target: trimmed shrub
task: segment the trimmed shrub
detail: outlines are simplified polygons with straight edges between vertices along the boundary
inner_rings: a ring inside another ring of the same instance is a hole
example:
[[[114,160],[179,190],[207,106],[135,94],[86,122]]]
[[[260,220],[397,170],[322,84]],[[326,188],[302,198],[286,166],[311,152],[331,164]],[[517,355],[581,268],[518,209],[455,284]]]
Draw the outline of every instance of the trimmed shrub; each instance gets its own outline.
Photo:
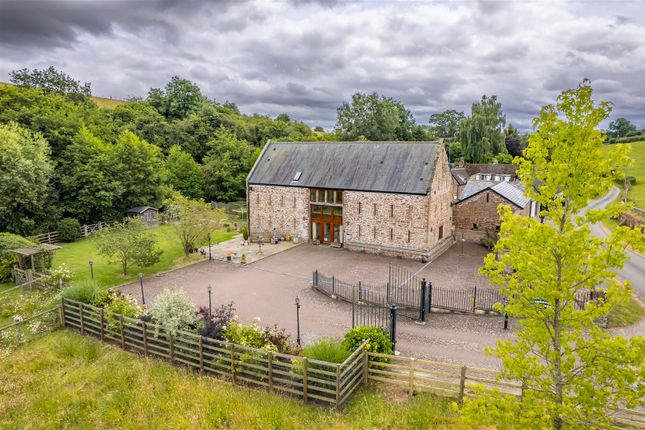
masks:
[[[308,358],[335,363],[342,363],[352,354],[346,347],[343,342],[330,338],[322,338],[304,347],[302,355]]]
[[[242,226],[239,230],[243,237],[243,238],[245,241],[249,239],[249,231],[247,226]]]
[[[18,261],[18,259],[10,250],[22,247],[34,246],[36,244],[21,236],[9,233],[0,233],[0,281],[6,280],[11,278],[11,269]]]
[[[182,330],[190,330],[195,328],[198,320],[195,307],[184,291],[175,289],[166,289],[159,294],[150,308],[150,314],[155,322],[171,331]]]
[[[80,231],[81,227],[79,221],[73,218],[64,218],[59,221],[57,228],[59,235],[59,239],[65,242],[72,242],[78,239],[81,235]]]
[[[344,337],[343,344],[348,351],[353,351],[361,345],[363,341],[369,339],[369,341],[365,347],[365,351],[386,354],[393,354],[393,345],[389,338],[389,335],[384,328],[376,327],[371,327],[359,326],[347,332]]]

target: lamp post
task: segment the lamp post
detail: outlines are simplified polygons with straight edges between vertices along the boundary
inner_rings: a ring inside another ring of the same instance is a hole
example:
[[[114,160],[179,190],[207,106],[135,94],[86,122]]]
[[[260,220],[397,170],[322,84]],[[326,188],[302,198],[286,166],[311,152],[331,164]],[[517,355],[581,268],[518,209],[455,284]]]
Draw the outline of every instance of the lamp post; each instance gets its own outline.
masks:
[[[138,275],[139,276],[141,293],[142,303],[143,304],[145,304],[145,300],[143,282],[143,275],[140,271]]]
[[[93,265],[93,261],[91,260],[89,260],[89,264],[91,273],[91,278],[93,283],[94,282],[94,278]]]
[[[211,299],[212,291],[212,287],[209,283],[207,290],[208,288],[208,293],[209,311],[209,316],[212,316],[212,303]]]
[[[297,334],[296,341],[298,346],[301,346],[300,327],[300,318],[299,313],[301,305],[300,306],[300,301],[298,296],[296,296],[295,301],[297,317]]]
[[[209,231],[208,236],[208,249],[209,261],[212,260],[211,251],[211,234]]]

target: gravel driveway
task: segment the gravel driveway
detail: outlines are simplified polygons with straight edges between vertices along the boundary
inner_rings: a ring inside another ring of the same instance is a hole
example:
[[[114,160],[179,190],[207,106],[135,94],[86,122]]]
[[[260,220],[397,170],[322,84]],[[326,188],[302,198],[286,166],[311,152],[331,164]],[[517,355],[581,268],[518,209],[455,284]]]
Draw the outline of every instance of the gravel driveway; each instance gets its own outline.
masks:
[[[310,285],[313,269],[345,280],[378,283],[387,282],[389,262],[406,267],[431,280],[435,285],[478,286],[486,285],[486,280],[476,273],[487,250],[477,245],[465,244],[463,256],[459,244],[430,264],[353,252],[341,249],[304,244],[245,266],[217,261],[207,261],[144,279],[146,302],[151,303],[159,292],[167,288],[180,288],[186,291],[193,302],[201,306],[208,305],[207,285],[213,285],[213,306],[234,301],[240,319],[247,322],[259,316],[263,325],[278,325],[295,334],[296,324],[294,298],[298,295],[301,301],[301,330],[303,342],[326,336],[340,337],[351,327],[351,305],[331,299],[312,289]],[[404,355],[440,360],[480,367],[497,368],[498,360],[484,354],[485,346],[494,346],[496,339],[510,337],[512,332],[502,330],[502,318],[497,316],[432,313],[424,326],[404,318],[398,318],[397,349]],[[140,292],[138,282],[122,287],[123,291],[139,298]]]

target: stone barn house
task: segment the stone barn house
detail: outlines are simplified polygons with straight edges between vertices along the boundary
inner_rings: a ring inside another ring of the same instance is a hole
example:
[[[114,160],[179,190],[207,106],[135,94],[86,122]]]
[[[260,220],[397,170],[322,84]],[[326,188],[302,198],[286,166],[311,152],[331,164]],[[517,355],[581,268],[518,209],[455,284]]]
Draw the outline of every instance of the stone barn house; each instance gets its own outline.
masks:
[[[452,242],[452,212],[453,190],[452,177],[443,144],[435,142],[268,142],[247,178],[248,223],[251,237],[289,236],[299,240],[388,255],[427,259],[435,257],[449,247]]]

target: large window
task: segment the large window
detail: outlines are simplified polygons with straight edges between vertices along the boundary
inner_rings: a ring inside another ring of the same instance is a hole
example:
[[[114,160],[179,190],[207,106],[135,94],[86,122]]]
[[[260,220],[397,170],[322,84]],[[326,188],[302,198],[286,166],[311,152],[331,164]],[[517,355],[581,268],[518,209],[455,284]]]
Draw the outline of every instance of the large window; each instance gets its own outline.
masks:
[[[311,189],[310,189],[310,199],[311,203],[316,203],[338,205],[342,205],[343,200],[342,191],[340,190]]]

